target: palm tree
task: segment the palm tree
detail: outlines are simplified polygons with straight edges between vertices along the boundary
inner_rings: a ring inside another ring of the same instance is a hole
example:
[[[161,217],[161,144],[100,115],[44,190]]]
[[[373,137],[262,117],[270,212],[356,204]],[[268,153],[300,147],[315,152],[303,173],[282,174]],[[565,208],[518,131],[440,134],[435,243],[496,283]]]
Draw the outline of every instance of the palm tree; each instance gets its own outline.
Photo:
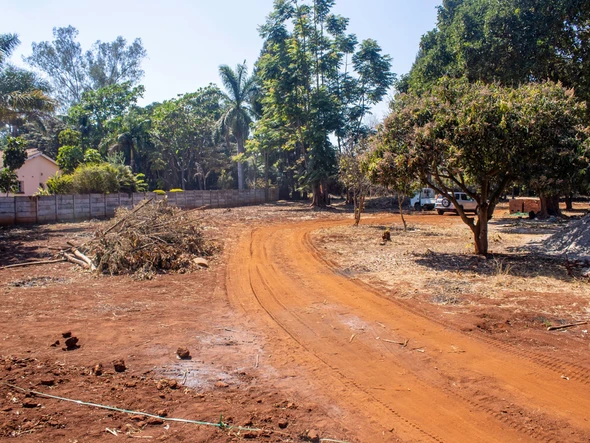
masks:
[[[30,72],[8,65],[6,61],[20,42],[16,34],[0,34],[0,124],[9,124],[15,129],[16,124],[25,117],[34,116],[44,112],[52,112],[55,108],[56,102],[48,97],[43,90],[46,86],[36,75]]]
[[[245,141],[249,134],[250,125],[255,117],[254,112],[251,106],[251,102],[256,92],[257,88],[255,76],[248,76],[247,66],[244,60],[244,64],[238,64],[234,70],[226,64],[219,67],[219,73],[226,92],[222,94],[226,109],[219,121],[222,130],[227,134],[231,132],[237,143],[237,151],[238,155],[243,154]],[[238,190],[244,190],[244,181],[243,162],[239,158],[238,165]]]

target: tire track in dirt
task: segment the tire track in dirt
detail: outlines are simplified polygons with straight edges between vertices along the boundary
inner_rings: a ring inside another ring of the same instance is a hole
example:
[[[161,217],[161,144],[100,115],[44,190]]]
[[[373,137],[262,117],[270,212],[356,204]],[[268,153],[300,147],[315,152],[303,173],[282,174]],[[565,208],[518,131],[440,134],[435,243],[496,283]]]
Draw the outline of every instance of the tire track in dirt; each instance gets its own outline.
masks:
[[[438,376],[420,367],[421,362],[399,350],[384,357],[377,346],[384,343],[367,342],[360,335],[352,346],[340,331],[341,326],[328,328],[320,315],[304,311],[319,298],[326,297],[340,311],[352,310],[374,320],[378,316],[385,315],[386,323],[399,322],[399,314],[417,316],[380,294],[333,274],[325,265],[316,249],[310,249],[309,231],[341,222],[323,222],[274,226],[253,232],[241,243],[234,261],[233,272],[240,272],[239,276],[228,277],[229,298],[235,298],[243,307],[249,303],[248,299],[254,296],[258,305],[272,318],[272,322],[280,327],[309,354],[313,355],[350,387],[361,392],[372,400],[358,408],[366,414],[384,415],[375,409],[375,402],[390,411],[393,420],[399,427],[401,421],[404,428],[396,431],[405,439],[423,441],[426,436],[433,441],[525,441],[529,439],[545,441],[559,440],[555,433],[531,429],[509,415],[501,413],[481,402],[467,397],[445,386]],[[466,369],[473,372],[473,358],[457,362],[447,356],[429,352],[429,358],[456,371]],[[411,394],[403,398],[390,389],[389,382],[396,371],[403,374],[403,383],[411,387]],[[428,329],[430,350],[438,332],[433,330],[433,325],[441,325],[419,315],[413,325],[417,331],[424,326]],[[475,358],[486,355],[490,351],[478,341],[475,348],[471,342],[469,353],[480,353]],[[348,392],[336,400],[342,405],[349,398],[358,398],[358,393]],[[577,411],[573,421],[587,431],[587,426]],[[554,419],[568,426],[566,414],[554,413]],[[526,382],[521,371],[520,378],[515,380],[509,391],[518,391],[518,382]],[[370,391],[375,382],[388,387],[376,393]],[[445,326],[444,335],[458,334]],[[571,408],[571,403],[562,402],[557,407]],[[487,401],[500,399],[493,395],[486,395]],[[507,371],[503,371],[502,378],[510,378]],[[493,371],[485,376],[495,380]],[[459,334],[462,340],[474,341]],[[525,400],[532,396],[526,391]],[[359,304],[358,297],[367,302]],[[485,373],[479,365],[474,368]],[[401,312],[390,312],[392,307]],[[556,391],[552,385],[548,391]]]
[[[428,437],[428,439],[439,443],[445,443],[434,435],[430,434],[411,421],[404,417],[398,412],[377,398],[349,377],[344,374],[336,367],[332,365],[320,355],[310,349],[284,326],[281,321],[276,318],[266,307],[253,288],[253,293],[259,304],[270,317],[296,342],[306,351],[312,354],[322,363],[348,382],[347,384],[351,385],[368,396],[388,410],[406,425],[416,430],[424,437]],[[281,306],[286,312],[289,309],[275,296],[273,291],[265,280],[260,271],[260,267],[257,267],[255,271],[258,277],[271,296],[274,302]],[[311,330],[299,316],[292,312],[289,313],[304,327]]]
[[[427,314],[423,311],[412,306],[408,303],[389,297],[381,292],[376,288],[360,280],[355,280],[355,283],[377,296],[383,298],[416,315],[420,316],[441,326],[485,343],[498,349],[503,351],[528,360],[531,362],[542,366],[553,371],[560,376],[564,375],[571,380],[574,380],[585,385],[590,385],[590,368],[561,360],[555,357],[548,357],[547,355],[522,349],[515,349],[512,345],[504,343],[497,339],[480,334],[474,333],[467,333],[458,326],[450,322],[444,322]],[[316,259],[322,262],[336,274],[340,275],[338,267],[335,263],[323,257],[321,252],[310,238],[311,230],[304,237],[307,246]],[[392,220],[388,219],[378,219],[371,222],[380,223],[384,223]]]

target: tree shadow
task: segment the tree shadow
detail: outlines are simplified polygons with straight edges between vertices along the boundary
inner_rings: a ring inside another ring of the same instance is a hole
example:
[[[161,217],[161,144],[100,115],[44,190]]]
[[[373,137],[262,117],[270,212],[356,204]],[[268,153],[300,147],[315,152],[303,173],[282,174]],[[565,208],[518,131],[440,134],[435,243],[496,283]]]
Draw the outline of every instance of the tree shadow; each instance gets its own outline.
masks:
[[[52,259],[57,251],[48,248],[47,245],[53,244],[66,247],[65,240],[80,236],[83,231],[79,226],[73,226],[66,224],[50,224],[46,225],[24,225],[5,227],[0,227],[0,266],[3,266],[31,261],[44,260]]]
[[[500,276],[510,276],[533,279],[540,276],[553,278],[564,281],[570,281],[574,278],[570,274],[562,259],[542,253],[532,252],[509,254],[494,254],[487,258],[472,255],[453,253],[441,253],[429,251],[421,254],[415,253],[417,264],[437,271],[444,271],[470,273],[481,277]]]
[[[514,234],[545,235],[554,233],[562,229],[571,220],[563,219],[544,220],[534,219],[522,219],[518,218],[514,219],[501,218],[490,222],[490,225],[495,225],[499,233]]]

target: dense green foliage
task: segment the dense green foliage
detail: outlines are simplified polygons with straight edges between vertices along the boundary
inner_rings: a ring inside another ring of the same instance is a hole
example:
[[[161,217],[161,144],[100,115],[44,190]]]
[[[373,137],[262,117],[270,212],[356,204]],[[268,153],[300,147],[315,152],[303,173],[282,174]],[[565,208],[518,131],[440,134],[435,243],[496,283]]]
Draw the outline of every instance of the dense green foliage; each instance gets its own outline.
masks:
[[[262,115],[256,127],[256,136],[262,150],[285,150],[281,166],[291,187],[309,186],[313,192],[313,205],[325,205],[328,201],[328,179],[337,172],[336,150],[329,136],[336,136],[339,147],[349,139],[356,140],[367,130],[362,121],[371,106],[382,99],[394,79],[390,71],[390,57],[381,54],[381,49],[374,40],[366,40],[359,45],[355,35],[347,34],[348,18],[330,13],[334,0],[315,0],[311,2],[301,2],[293,0],[276,0],[273,10],[260,30],[261,36],[265,39],[262,53],[256,65],[261,85]]]
[[[221,81],[227,91],[222,95],[224,103],[225,110],[219,121],[220,129],[225,136],[227,141],[230,135],[234,137],[237,145],[237,162],[238,190],[244,190],[244,180],[243,155],[245,152],[245,143],[250,131],[250,126],[255,118],[255,114],[252,108],[257,92],[256,78],[248,75],[246,63],[237,66],[235,70],[226,65],[220,66],[219,70]]]
[[[27,159],[26,142],[22,138],[8,137],[6,147],[2,153],[2,167],[0,170],[0,192],[5,193],[16,192],[18,185],[18,178],[16,172],[24,163]]]
[[[51,192],[128,192],[144,189],[241,189],[279,185],[282,196],[312,191],[315,206],[329,203],[329,190],[337,192],[345,188],[359,218],[362,210],[362,199],[368,187],[367,178],[402,197],[424,182],[448,194],[453,189],[464,189],[481,203],[478,223],[461,214],[474,231],[480,252],[487,247],[482,241],[485,224],[506,184],[518,182],[539,194],[544,200],[588,190],[590,180],[588,172],[587,111],[573,96],[590,101],[590,63],[588,53],[590,30],[590,3],[582,0],[443,0],[436,28],[423,36],[418,55],[411,72],[396,83],[400,94],[391,103],[391,113],[377,133],[368,123],[371,108],[385,98],[396,77],[391,72],[391,59],[372,38],[361,41],[348,31],[349,19],[333,12],[335,0],[274,0],[272,9],[259,30],[264,43],[251,75],[244,64],[219,66],[220,88],[212,84],[147,107],[136,105],[144,92],[141,63],[147,55],[139,38],[130,44],[120,37],[111,43],[98,42],[85,52],[78,41],[74,27],[55,28],[53,41],[35,43],[27,60],[41,75],[6,63],[19,40],[14,34],[0,34],[0,148],[8,144],[8,135],[21,135],[27,147],[33,147],[56,159],[64,174],[52,178],[48,187]],[[15,177],[5,170],[1,182],[14,186]],[[366,153],[368,144],[374,146],[368,158]]]
[[[418,57],[409,75],[400,85],[401,89],[425,90],[443,76],[460,77],[465,76],[471,81],[497,82],[509,86],[517,86],[522,83],[548,80],[561,81],[567,88],[575,88],[576,95],[584,100],[590,100],[590,54],[588,50],[590,43],[590,2],[583,0],[444,0],[439,10],[437,27],[423,36]]]
[[[7,124],[13,135],[17,135],[17,128],[22,125],[27,118],[36,118],[45,113],[53,112],[56,103],[47,96],[48,85],[34,73],[11,65],[7,63],[9,57],[20,42],[16,34],[0,34],[0,127]]]
[[[573,92],[551,82],[525,84],[517,88],[507,88],[496,84],[470,83],[466,80],[441,79],[429,94],[403,94],[398,96],[376,139],[376,149],[373,156],[375,176],[380,180],[393,178],[395,182],[403,182],[403,176],[416,176],[453,202],[463,220],[473,230],[476,253],[487,254],[487,223],[508,183],[523,177],[530,177],[550,184],[550,189],[555,189],[566,169],[588,168],[590,130],[585,123],[586,107],[575,99]],[[475,199],[478,205],[477,221],[467,216],[454,198],[453,189],[459,189]]]

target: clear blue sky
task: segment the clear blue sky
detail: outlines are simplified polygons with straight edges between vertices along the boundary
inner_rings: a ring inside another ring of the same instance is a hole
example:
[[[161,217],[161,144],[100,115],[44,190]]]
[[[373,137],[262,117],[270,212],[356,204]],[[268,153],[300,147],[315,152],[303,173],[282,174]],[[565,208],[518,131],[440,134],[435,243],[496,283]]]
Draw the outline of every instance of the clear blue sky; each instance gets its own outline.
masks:
[[[0,20],[0,33],[18,33],[22,43],[10,61],[22,65],[21,56],[31,54],[31,42],[52,40],[52,28],[72,25],[79,30],[79,40],[84,50],[97,40],[112,41],[119,35],[130,41],[141,37],[149,58],[142,63],[146,74],[142,82],[147,88],[142,105],[171,98],[179,94],[193,91],[212,82],[218,84],[218,66],[222,64],[236,65],[246,59],[250,68],[257,58],[262,44],[257,28],[272,9],[273,0],[105,0],[99,1],[77,0],[2,0]],[[399,74],[407,73],[415,58],[421,35],[435,27],[437,6],[442,0],[337,0],[333,11],[350,19],[349,32],[355,33],[359,40],[370,38],[376,39],[385,52],[393,57],[393,71]],[[374,111],[379,116],[384,113],[386,107],[383,103]]]

